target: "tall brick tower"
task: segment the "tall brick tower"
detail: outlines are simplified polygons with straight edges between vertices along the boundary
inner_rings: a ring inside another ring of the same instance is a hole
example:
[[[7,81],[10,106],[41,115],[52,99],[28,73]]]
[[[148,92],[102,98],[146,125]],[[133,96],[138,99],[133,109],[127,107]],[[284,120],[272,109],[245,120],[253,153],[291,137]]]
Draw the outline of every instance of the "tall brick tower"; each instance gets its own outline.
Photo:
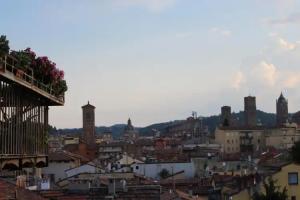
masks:
[[[287,122],[288,120],[288,100],[284,97],[282,93],[281,93],[280,97],[277,99],[276,104],[276,117],[277,125],[279,126]]]
[[[88,104],[84,106],[82,106],[83,116],[83,138],[82,138],[86,144],[90,146],[95,144],[95,107],[88,102]]]
[[[256,97],[252,96],[249,96],[244,98],[244,108],[245,126],[248,127],[255,127],[257,125],[256,108]]]
[[[232,126],[231,125],[231,107],[229,106],[223,106],[221,109],[221,126],[226,127]]]

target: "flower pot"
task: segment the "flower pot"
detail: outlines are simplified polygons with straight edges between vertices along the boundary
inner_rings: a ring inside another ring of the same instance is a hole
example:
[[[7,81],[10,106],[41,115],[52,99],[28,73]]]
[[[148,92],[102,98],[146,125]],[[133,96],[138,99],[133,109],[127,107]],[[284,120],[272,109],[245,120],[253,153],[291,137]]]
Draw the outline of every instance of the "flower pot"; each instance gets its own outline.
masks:
[[[16,77],[23,79],[24,71],[20,69],[17,69],[16,73]]]

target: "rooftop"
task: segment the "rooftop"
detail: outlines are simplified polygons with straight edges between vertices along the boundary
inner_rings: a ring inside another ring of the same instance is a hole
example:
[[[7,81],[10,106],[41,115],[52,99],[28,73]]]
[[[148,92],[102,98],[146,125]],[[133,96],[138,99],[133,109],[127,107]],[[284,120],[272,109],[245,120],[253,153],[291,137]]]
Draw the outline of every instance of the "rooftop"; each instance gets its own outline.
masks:
[[[0,179],[0,199],[2,200],[13,199],[32,200],[45,200],[42,197],[28,190],[21,188],[20,188],[13,184],[9,183],[6,181],[2,179]]]
[[[67,153],[60,151],[58,152],[53,152],[49,153],[49,161],[52,162],[57,162],[72,161],[76,160],[75,158],[70,155],[67,154]]]

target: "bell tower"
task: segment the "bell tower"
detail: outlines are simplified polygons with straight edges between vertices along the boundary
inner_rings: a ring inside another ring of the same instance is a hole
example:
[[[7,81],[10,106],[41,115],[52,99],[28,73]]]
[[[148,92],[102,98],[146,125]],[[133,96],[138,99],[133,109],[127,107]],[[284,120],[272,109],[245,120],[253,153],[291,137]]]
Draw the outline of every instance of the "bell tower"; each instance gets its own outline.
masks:
[[[84,142],[88,145],[94,145],[95,143],[95,106],[91,105],[88,101],[88,104],[83,106],[82,105],[83,117],[83,134],[82,138]]]
[[[279,126],[285,124],[288,120],[288,100],[284,97],[282,93],[281,93],[279,98],[277,99],[276,104],[276,114],[277,126]]]

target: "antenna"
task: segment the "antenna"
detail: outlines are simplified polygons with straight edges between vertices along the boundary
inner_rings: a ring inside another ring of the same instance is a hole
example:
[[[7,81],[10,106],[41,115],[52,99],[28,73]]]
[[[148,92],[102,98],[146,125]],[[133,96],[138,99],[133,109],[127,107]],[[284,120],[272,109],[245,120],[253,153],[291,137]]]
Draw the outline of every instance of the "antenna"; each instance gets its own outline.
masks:
[[[197,117],[197,112],[196,111],[192,111],[192,116],[195,120]]]

